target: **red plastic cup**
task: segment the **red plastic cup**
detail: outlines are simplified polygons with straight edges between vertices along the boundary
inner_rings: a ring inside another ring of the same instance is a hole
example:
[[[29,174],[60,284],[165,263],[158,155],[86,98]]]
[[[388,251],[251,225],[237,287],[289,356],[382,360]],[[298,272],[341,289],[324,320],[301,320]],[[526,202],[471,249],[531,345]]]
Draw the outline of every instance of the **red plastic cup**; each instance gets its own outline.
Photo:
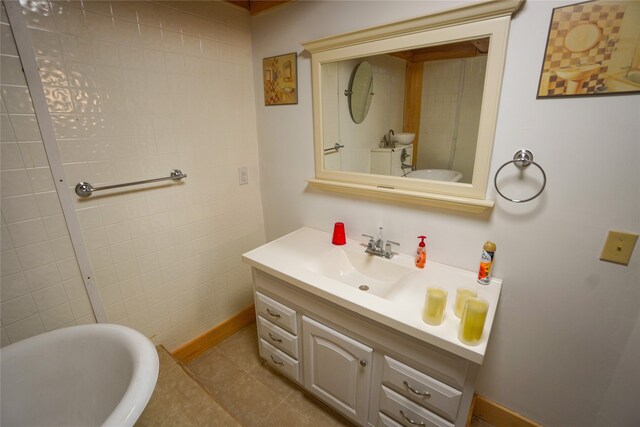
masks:
[[[345,232],[344,223],[340,222],[335,222],[334,227],[332,242],[335,245],[345,245],[346,243],[346,239]]]

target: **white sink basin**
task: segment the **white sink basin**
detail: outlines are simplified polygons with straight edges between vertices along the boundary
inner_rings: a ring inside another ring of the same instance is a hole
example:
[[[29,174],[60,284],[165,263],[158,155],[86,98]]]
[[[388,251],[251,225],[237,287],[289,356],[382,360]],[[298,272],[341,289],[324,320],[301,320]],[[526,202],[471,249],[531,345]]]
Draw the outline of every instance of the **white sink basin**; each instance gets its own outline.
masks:
[[[578,65],[569,67],[559,68],[556,70],[556,74],[561,78],[568,80],[583,80],[593,74],[599,71],[601,65],[598,63],[593,63],[591,64]]]
[[[582,93],[585,91],[582,87],[584,81],[594,74],[599,72],[601,68],[601,64],[597,63],[593,63],[589,64],[586,64],[560,68],[555,71],[558,77],[567,81],[567,85],[564,93],[569,95]]]
[[[392,138],[398,146],[399,145],[407,145],[412,143],[415,137],[415,133],[396,133]]]
[[[314,272],[365,292],[384,298],[392,294],[394,290],[401,286],[404,280],[410,275],[416,272],[415,268],[399,265],[390,260],[368,254],[362,250],[358,252],[335,247],[304,265],[304,267]]]

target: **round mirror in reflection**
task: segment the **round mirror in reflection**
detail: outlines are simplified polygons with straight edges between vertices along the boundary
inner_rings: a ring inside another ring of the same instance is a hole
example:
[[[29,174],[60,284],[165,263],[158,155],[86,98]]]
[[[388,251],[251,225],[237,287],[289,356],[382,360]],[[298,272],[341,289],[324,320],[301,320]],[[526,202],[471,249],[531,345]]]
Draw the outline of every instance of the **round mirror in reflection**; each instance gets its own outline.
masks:
[[[350,80],[349,89],[347,93],[349,102],[349,109],[351,117],[354,123],[359,124],[365,119],[369,110],[373,93],[373,72],[371,64],[367,61],[363,61],[354,69]]]

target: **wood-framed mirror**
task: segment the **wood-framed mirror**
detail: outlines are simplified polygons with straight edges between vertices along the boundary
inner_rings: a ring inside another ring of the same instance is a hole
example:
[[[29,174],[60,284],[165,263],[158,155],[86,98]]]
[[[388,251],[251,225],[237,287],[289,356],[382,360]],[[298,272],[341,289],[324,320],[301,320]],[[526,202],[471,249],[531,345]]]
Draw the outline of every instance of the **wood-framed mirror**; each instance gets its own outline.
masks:
[[[305,49],[311,53],[314,115],[315,176],[308,184],[318,188],[364,196],[473,212],[480,212],[493,206],[493,201],[486,199],[486,194],[510,19],[524,0],[488,0],[408,20],[304,43]],[[364,61],[372,64],[375,92],[367,117],[357,124],[351,119],[346,93],[352,71]],[[401,145],[394,134],[415,134],[410,145]]]

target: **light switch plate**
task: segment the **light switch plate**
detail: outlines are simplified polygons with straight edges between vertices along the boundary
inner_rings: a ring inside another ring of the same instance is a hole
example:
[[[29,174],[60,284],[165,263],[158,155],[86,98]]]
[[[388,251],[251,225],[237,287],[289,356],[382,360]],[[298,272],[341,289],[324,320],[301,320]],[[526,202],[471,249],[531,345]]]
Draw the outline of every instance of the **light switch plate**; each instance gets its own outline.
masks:
[[[240,185],[244,185],[248,184],[249,179],[248,174],[248,167],[244,166],[238,168],[238,172],[239,182]]]
[[[630,259],[634,249],[636,242],[638,238],[638,234],[610,230],[601,253],[600,258],[602,260],[625,265],[628,265]]]

